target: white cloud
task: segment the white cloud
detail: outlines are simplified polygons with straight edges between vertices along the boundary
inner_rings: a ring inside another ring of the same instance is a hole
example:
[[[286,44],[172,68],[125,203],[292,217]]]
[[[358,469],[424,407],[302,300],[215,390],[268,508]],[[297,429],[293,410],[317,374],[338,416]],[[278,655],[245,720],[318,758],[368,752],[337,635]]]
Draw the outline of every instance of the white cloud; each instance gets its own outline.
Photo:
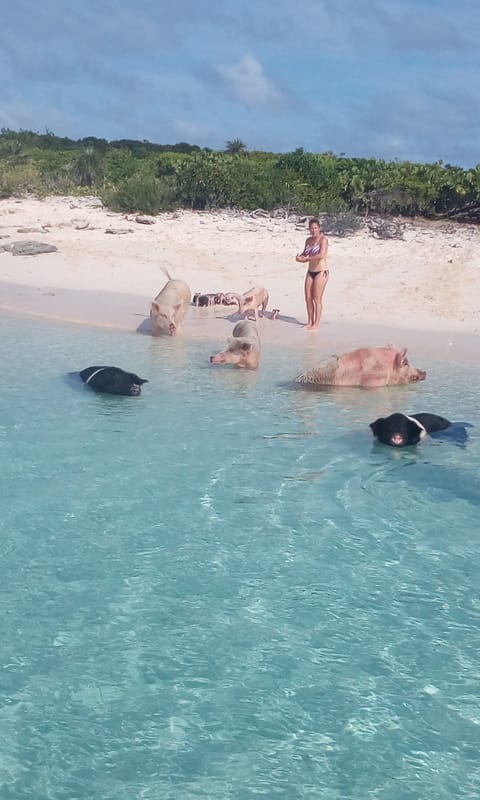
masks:
[[[259,61],[251,55],[245,54],[236,65],[217,67],[215,71],[230,90],[234,97],[249,107],[278,105],[282,99],[282,94],[266,76]]]

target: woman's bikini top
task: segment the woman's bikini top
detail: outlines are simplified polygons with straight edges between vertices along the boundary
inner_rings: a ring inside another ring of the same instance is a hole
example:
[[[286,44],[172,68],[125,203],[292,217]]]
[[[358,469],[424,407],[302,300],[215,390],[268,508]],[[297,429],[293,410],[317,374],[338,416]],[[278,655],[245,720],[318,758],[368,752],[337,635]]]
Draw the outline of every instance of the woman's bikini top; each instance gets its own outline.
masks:
[[[306,245],[304,250],[303,255],[310,256],[314,256],[319,254],[321,249],[321,243],[315,242]]]

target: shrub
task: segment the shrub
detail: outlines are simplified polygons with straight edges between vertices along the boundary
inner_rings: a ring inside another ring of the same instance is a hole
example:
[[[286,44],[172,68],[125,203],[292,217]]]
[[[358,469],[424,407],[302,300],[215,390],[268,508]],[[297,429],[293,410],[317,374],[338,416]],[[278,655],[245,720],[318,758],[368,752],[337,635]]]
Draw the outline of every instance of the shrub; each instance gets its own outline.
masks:
[[[0,160],[0,197],[5,198],[13,196],[20,196],[29,193],[40,194],[42,190],[42,184],[40,175],[37,169],[32,165],[27,164],[14,167],[6,166]]]
[[[105,205],[115,211],[144,213],[154,215],[162,211],[171,210],[177,207],[174,185],[170,178],[159,179],[152,177],[145,177],[138,175],[134,175],[121,184],[118,188],[107,190],[101,194],[101,198]]]

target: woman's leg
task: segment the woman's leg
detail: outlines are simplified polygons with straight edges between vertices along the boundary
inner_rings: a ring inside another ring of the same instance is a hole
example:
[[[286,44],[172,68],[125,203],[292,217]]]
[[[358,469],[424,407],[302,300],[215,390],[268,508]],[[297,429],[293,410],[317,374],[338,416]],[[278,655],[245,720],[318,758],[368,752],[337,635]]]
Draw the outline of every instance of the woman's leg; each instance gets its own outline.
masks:
[[[323,309],[323,296],[329,277],[329,270],[321,270],[323,271],[312,280],[313,285],[311,290],[313,306],[314,307],[312,328],[316,329],[319,327]]]
[[[305,293],[305,299],[307,314],[307,321],[306,328],[312,328],[314,323],[314,304],[312,294],[312,290],[314,281],[307,270],[304,289]]]

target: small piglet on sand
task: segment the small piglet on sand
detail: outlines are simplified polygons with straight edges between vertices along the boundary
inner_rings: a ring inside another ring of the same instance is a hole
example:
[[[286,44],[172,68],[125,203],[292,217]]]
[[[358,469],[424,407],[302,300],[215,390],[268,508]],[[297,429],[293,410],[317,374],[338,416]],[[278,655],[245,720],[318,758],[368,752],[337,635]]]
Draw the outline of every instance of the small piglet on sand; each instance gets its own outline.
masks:
[[[262,315],[265,316],[265,311],[268,305],[269,295],[267,289],[261,286],[257,286],[249,290],[243,294],[229,293],[225,296],[229,305],[232,300],[237,301],[239,308],[239,312],[245,319],[249,318],[253,311],[255,323],[258,321],[258,309],[262,309]]]
[[[80,376],[83,381],[96,392],[130,396],[137,396],[141,394],[141,386],[149,380],[143,379],[134,373],[124,371],[123,369],[113,366],[91,366],[80,371]]]
[[[408,349],[398,350],[390,345],[383,347],[371,347],[358,349],[339,356],[334,356],[323,362],[316,368],[307,371],[297,376],[295,382],[319,387],[324,386],[354,387],[371,388],[411,383],[424,380],[427,373],[410,365],[406,354]]]
[[[155,299],[151,304],[150,315],[151,327],[153,336],[166,335],[176,335],[181,325],[187,309],[191,301],[191,291],[187,284],[181,280],[169,279]]]
[[[232,364],[241,368],[254,369],[258,369],[260,358],[260,341],[256,325],[252,322],[244,320],[239,322],[234,326],[232,338],[228,339],[228,345],[226,350],[210,357],[210,362],[214,364]]]

